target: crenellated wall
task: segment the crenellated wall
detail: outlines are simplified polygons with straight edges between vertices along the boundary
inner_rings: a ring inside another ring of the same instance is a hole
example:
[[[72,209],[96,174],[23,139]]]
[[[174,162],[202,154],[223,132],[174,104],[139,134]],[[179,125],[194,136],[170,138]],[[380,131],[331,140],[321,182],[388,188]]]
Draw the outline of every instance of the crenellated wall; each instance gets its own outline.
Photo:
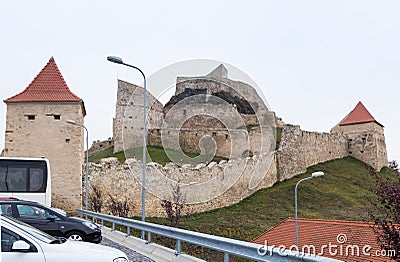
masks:
[[[270,187],[276,182],[291,178],[306,171],[309,166],[330,160],[347,156],[347,141],[345,137],[336,133],[320,133],[301,130],[300,126],[284,125],[280,149],[274,155],[258,154],[251,157],[241,157],[218,163],[200,164],[194,167],[189,165],[178,166],[170,162],[164,167],[156,163],[148,163],[146,169],[146,186],[147,190],[146,201],[146,216],[165,216],[164,211],[161,207],[161,199],[171,199],[173,188],[177,181],[182,185],[182,191],[189,203],[188,207],[192,213],[201,212],[235,204],[262,188]],[[113,158],[102,159],[100,164],[90,164],[90,183],[95,185],[101,189],[105,202],[109,201],[109,194],[116,196],[121,199],[128,198],[134,215],[140,214],[141,204],[141,188],[140,184],[142,171],[142,164],[140,160],[130,159],[123,165]],[[259,127],[250,131],[257,137],[261,138]]]
[[[348,156],[347,141],[345,137],[336,133],[322,133],[305,131],[300,129],[300,126],[296,125],[289,125],[287,124],[283,126],[282,137],[279,151],[277,152],[279,166],[278,170],[279,176],[279,181],[293,177],[293,175],[302,173],[306,171],[307,167],[323,162],[334,159],[341,158]]]
[[[146,216],[166,216],[161,206],[161,199],[172,200],[172,193],[177,180],[181,186],[181,192],[188,204],[184,211],[193,213],[216,209],[237,203],[260,189],[272,186],[277,180],[275,158],[263,155],[218,162],[212,162],[207,165],[201,163],[195,167],[187,165],[180,167],[173,164],[168,164],[164,167],[156,163],[148,163],[146,167]],[[104,208],[101,212],[110,212],[107,208],[109,204],[109,194],[121,200],[128,198],[132,214],[139,215],[141,211],[141,179],[142,161],[133,159],[128,159],[125,164],[120,164],[116,158],[109,158],[101,160],[100,164],[89,163],[89,183],[96,186],[102,193],[103,204]]]

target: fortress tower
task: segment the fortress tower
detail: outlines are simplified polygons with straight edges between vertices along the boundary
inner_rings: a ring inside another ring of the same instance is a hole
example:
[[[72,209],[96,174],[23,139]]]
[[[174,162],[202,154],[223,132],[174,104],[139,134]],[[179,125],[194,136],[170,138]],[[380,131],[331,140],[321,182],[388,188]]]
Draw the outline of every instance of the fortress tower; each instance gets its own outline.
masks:
[[[45,157],[49,159],[52,178],[52,204],[72,213],[77,208],[81,208],[82,186],[82,165],[84,158],[84,134],[82,128],[65,123],[69,119],[83,125],[85,113],[84,101],[70,91],[52,56],[46,65],[23,92],[4,100],[7,106],[4,156],[21,157]]]
[[[331,132],[335,132],[344,135],[348,142],[348,155],[356,158],[364,162],[369,164],[379,171],[383,166],[387,166],[388,162],[385,140],[384,133],[384,126],[377,121],[375,119],[360,101],[353,110],[339,123],[331,129]]]

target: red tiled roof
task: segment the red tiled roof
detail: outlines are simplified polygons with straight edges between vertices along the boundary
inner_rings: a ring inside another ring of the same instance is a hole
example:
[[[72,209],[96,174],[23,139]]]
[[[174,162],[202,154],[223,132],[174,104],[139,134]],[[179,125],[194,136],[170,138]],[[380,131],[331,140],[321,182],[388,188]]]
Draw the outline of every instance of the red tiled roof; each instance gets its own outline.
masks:
[[[51,57],[49,61],[46,65],[34,79],[25,90],[20,93],[3,101],[7,103],[22,102],[79,102],[82,100],[77,96],[71,92],[66,83],[57,66],[53,57]]]
[[[340,126],[347,125],[364,123],[375,122],[382,126],[380,123],[378,123],[375,119],[369,112],[362,103],[361,100],[356,106],[339,124]]]
[[[298,228],[299,252],[309,253],[344,261],[390,261],[389,256],[376,256],[377,252],[382,252],[376,240],[376,235],[373,229],[374,224],[372,223],[331,220],[304,219],[298,219]],[[290,249],[291,246],[295,246],[295,218],[288,218],[253,240],[251,242],[263,245],[278,247],[282,245],[289,250],[295,251],[295,248]],[[306,245],[315,247],[315,252],[309,250]],[[331,250],[328,249],[331,245]]]

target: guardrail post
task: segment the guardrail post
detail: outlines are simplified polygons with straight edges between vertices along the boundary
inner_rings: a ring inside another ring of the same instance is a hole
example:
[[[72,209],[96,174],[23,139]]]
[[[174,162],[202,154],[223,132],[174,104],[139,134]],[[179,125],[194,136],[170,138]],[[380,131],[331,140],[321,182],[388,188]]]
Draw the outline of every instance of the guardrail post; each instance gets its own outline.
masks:
[[[224,262],[229,262],[230,260],[229,253],[224,253]]]
[[[151,243],[152,239],[151,241],[151,232],[148,232],[148,235],[146,244]]]
[[[115,231],[115,224],[116,223],[112,222],[112,231]]]
[[[130,226],[127,226],[127,236],[130,236]]]
[[[104,226],[104,221],[105,220],[101,219],[101,225]]]
[[[175,255],[178,256],[180,253],[181,255],[181,240],[179,239],[177,239],[176,246],[176,251]]]

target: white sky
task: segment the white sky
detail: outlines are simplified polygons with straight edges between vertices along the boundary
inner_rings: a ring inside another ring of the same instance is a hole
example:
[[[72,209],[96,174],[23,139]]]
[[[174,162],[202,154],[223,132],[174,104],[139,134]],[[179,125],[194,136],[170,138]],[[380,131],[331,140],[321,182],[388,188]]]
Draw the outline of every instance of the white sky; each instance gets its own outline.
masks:
[[[0,6],[1,57],[0,66],[0,98],[3,100],[22,91],[47,63],[50,57],[54,57],[70,89],[84,100],[87,112],[85,123],[89,130],[91,140],[102,140],[112,136],[112,121],[115,111],[117,76],[132,83],[142,83],[140,73],[106,61],[106,55],[120,55],[126,62],[139,66],[148,76],[167,65],[189,59],[211,59],[228,63],[244,71],[258,84],[272,109],[287,123],[298,124],[305,130],[327,132],[348,113],[361,100],[374,117],[384,125],[389,159],[400,159],[400,125],[398,115],[398,108],[400,80],[400,1],[337,0],[331,1],[182,1],[75,1],[39,1],[1,1]],[[0,105],[0,149],[4,146],[5,104]]]

